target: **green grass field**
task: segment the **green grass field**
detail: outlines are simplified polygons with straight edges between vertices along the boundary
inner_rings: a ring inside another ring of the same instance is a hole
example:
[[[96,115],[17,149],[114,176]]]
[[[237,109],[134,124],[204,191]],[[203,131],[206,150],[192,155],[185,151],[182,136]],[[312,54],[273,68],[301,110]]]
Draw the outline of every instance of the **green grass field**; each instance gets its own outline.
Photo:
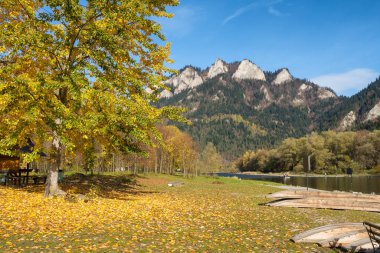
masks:
[[[80,193],[85,195],[91,199],[87,202],[70,198],[42,198],[43,186],[31,186],[19,189],[0,186],[0,252],[333,252],[310,244],[295,244],[289,241],[293,235],[314,227],[338,222],[360,222],[364,220],[380,222],[380,214],[354,211],[347,211],[270,207],[258,205],[267,201],[265,195],[279,190],[262,181],[247,181],[234,179],[202,177],[187,179],[178,176],[150,175],[131,176],[119,174],[115,175],[86,176],[72,175],[65,178],[65,183],[61,185],[64,190],[73,195]],[[169,181],[180,181],[185,184],[180,187],[167,187]]]

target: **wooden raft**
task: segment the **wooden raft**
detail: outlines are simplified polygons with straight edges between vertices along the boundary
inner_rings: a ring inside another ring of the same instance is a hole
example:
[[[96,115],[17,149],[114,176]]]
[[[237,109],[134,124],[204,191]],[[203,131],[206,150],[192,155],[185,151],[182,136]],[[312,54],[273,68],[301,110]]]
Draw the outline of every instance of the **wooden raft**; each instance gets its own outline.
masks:
[[[287,207],[308,208],[333,209],[342,210],[353,210],[375,212],[380,212],[380,195],[365,194],[359,193],[334,192],[322,191],[291,190],[287,190],[269,195],[266,197],[276,199],[266,204],[267,206],[280,206]]]

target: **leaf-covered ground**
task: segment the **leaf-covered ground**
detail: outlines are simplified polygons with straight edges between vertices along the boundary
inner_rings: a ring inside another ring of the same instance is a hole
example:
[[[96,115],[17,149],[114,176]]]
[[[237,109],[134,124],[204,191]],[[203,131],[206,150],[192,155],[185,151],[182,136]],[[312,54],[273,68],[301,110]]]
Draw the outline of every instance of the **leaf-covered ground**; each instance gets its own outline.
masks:
[[[134,178],[123,175],[113,176],[109,175],[89,177],[75,175],[67,178],[62,187],[71,194],[81,193],[91,198],[89,202],[75,201],[70,198],[58,198],[48,199],[42,197],[42,186],[38,187],[34,186],[18,189],[0,186],[0,252],[177,252],[331,252],[313,245],[295,244],[289,241],[293,235],[313,227],[338,222],[360,222],[364,220],[380,222],[379,214],[365,212],[267,207],[258,204],[266,201],[265,194],[279,190],[266,185],[262,182],[217,178],[208,178],[184,179],[180,177],[147,175]],[[167,187],[168,181],[181,181],[185,184],[180,187]]]

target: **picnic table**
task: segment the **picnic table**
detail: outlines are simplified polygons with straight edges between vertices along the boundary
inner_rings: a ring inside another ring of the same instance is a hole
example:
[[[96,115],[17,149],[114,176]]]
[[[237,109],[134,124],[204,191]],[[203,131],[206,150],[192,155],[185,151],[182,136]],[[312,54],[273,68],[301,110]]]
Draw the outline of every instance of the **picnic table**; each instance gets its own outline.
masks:
[[[20,168],[19,158],[10,156],[0,155],[0,175],[1,173],[3,178],[2,182],[6,185],[23,186],[27,185],[29,183],[29,179],[32,179],[35,184],[41,182],[46,183],[46,176],[36,175],[29,175],[33,170],[29,168],[29,163],[26,168]]]
[[[2,172],[4,176],[4,184],[6,185],[21,186],[25,186],[29,184],[31,178],[34,184],[43,183],[45,184],[46,182],[47,177],[44,175],[30,175],[30,173],[34,170],[30,169],[9,169],[11,170],[4,171]]]
[[[11,185],[20,186],[27,185],[29,181],[29,173],[33,171],[30,169],[9,169],[5,174],[5,185]]]

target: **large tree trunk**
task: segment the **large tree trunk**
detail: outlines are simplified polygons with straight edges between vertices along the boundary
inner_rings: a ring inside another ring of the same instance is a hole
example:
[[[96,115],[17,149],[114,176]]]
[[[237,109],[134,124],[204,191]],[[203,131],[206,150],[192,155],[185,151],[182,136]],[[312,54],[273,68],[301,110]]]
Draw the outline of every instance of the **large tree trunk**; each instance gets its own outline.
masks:
[[[52,150],[50,155],[51,161],[51,166],[49,171],[48,174],[45,191],[45,197],[57,195],[58,195],[64,192],[59,190],[58,183],[58,175],[61,164],[61,149],[62,149],[57,135],[55,131],[54,130],[53,137],[52,146]]]
[[[57,195],[65,195],[65,192],[60,190],[58,187],[58,175],[61,164],[62,146],[56,129],[53,129],[52,150],[50,155],[51,161],[51,166],[48,175],[45,191],[45,197]],[[67,104],[67,88],[61,88],[57,90],[56,89],[55,93],[63,104]],[[61,118],[55,118],[55,127],[59,128],[62,122]]]
[[[53,161],[52,164],[51,168],[50,168],[47,180],[47,182],[45,190],[45,197],[57,195],[59,193],[58,180],[58,176],[59,166],[57,162]]]

